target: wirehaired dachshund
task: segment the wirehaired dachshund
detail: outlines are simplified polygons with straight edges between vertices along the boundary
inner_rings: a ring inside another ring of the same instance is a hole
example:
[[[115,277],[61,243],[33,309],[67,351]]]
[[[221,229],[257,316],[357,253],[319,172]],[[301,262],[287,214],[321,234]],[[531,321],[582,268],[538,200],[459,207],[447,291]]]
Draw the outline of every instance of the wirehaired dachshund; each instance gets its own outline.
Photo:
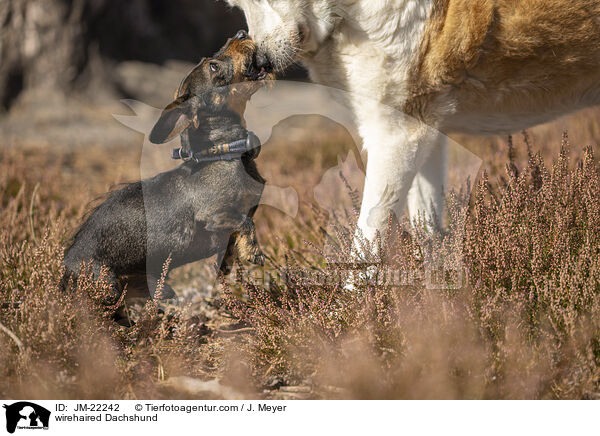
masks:
[[[128,185],[110,194],[106,200],[93,210],[71,240],[64,257],[65,271],[62,281],[63,288],[76,281],[81,271],[83,261],[87,263],[95,279],[99,277],[103,266],[107,269],[105,277],[110,280],[112,293],[104,300],[105,304],[113,304],[118,301],[126,283],[129,290],[143,285],[141,292],[154,297],[166,261],[170,258],[168,270],[217,254],[221,272],[227,273],[236,259],[260,265],[264,265],[264,256],[258,244],[252,218],[262,194],[265,181],[260,175],[254,161],[260,151],[260,143],[257,137],[246,129],[243,115],[246,103],[271,75],[256,67],[256,46],[244,31],[240,31],[213,57],[203,59],[181,82],[174,101],[165,108],[150,134],[150,141],[157,144],[165,143],[180,134],[182,148],[173,150],[173,157],[183,159],[183,163],[174,169]],[[160,297],[169,298],[175,296],[172,288],[164,282]]]

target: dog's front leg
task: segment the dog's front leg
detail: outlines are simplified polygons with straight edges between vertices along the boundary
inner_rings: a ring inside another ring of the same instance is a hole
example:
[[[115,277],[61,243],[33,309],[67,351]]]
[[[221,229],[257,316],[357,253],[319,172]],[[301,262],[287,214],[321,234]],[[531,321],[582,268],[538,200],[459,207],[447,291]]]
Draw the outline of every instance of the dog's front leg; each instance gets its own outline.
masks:
[[[238,258],[256,265],[264,266],[265,258],[257,239],[256,228],[253,221],[250,217],[247,217],[242,225],[235,245]]]
[[[359,285],[376,278],[377,266],[382,260],[375,244],[378,235],[383,235],[391,212],[400,218],[406,206],[408,194],[416,175],[423,164],[429,157],[436,143],[437,132],[424,124],[412,119],[399,120],[395,117],[375,119],[370,115],[371,124],[361,126],[361,132],[368,155],[364,193],[352,249],[352,260],[358,270],[349,274],[344,287],[353,292]]]
[[[256,230],[253,220],[249,217],[246,217],[241,225],[239,230],[235,232],[230,236],[224,256],[220,266],[220,272],[225,275],[230,273],[236,258],[257,265],[264,266],[265,258],[257,239]]]
[[[409,117],[384,119],[376,119],[371,113],[370,122],[360,128],[368,154],[364,192],[354,244],[354,252],[357,261],[373,261],[374,242],[378,233],[383,235],[390,212],[400,218],[406,206],[408,194],[418,171],[427,160],[435,147],[438,134],[435,130]]]
[[[441,228],[442,216],[444,208],[444,187],[446,183],[447,161],[447,137],[440,133],[432,141],[433,147],[430,154],[425,161],[416,174],[408,194],[408,210],[411,222],[416,225],[425,224],[427,229],[431,231],[437,230]]]

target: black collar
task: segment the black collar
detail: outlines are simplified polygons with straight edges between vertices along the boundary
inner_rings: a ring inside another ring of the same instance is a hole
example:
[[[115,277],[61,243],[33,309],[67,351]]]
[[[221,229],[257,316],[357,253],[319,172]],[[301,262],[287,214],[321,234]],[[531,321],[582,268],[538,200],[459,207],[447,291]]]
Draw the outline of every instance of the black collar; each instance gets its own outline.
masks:
[[[228,143],[214,145],[206,149],[199,151],[185,151],[182,147],[172,149],[172,159],[181,159],[185,161],[193,160],[197,163],[224,160],[235,160],[241,158],[242,155],[256,148],[260,147],[260,140],[253,132],[248,131],[248,137]]]

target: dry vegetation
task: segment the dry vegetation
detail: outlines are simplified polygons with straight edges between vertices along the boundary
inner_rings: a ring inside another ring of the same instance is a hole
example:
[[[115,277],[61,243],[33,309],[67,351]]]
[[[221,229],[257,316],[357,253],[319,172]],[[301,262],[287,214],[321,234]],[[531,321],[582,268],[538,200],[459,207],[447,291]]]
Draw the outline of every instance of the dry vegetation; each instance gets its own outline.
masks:
[[[395,288],[384,283],[366,285],[358,292],[346,292],[340,285],[336,262],[347,260],[347,249],[337,249],[335,258],[328,254],[324,230],[330,217],[311,202],[310,189],[349,147],[349,137],[339,129],[316,138],[310,146],[300,142],[263,150],[259,164],[267,179],[297,189],[303,201],[296,219],[264,207],[256,217],[261,243],[269,258],[270,274],[287,274],[287,280],[263,285],[242,274],[220,285],[216,297],[181,305],[148,302],[144,307],[130,308],[135,327],[122,327],[110,319],[115,309],[100,306],[105,284],[82,277],[78,295],[64,295],[57,291],[64,243],[81,220],[91,201],[115,183],[136,179],[140,151],[132,148],[83,148],[67,150],[37,145],[3,148],[0,166],[0,304],[0,350],[0,396],[6,398],[565,398],[596,398],[600,393],[600,168],[591,147],[600,137],[590,116],[579,115],[568,122],[575,135],[570,148],[556,126],[532,131],[533,145],[519,137],[511,148],[505,140],[460,139],[484,159],[484,170],[469,196],[467,191],[448,193],[447,232],[434,238],[416,230],[412,236],[401,230],[407,223],[390,221],[389,240],[380,242],[389,269],[414,271],[414,281]],[[429,290],[426,281],[427,251],[449,270],[469,273],[466,286]],[[175,291],[190,286],[191,266],[172,274]],[[340,224],[337,239],[346,242],[349,236]],[[217,378],[219,383],[202,383]]]

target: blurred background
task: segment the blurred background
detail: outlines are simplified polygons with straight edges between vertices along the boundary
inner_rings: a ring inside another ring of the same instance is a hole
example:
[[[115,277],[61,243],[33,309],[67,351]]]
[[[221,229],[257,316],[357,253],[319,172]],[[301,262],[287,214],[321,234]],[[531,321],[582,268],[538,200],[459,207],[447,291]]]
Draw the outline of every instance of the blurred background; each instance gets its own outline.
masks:
[[[183,76],[202,57],[211,54],[239,29],[247,27],[242,12],[219,0],[130,0],[125,2],[116,0],[0,0],[0,135],[3,145],[25,144],[47,146],[116,145],[135,141],[140,145],[140,135],[114,121],[112,113],[130,113],[119,101],[124,98],[134,99],[159,108],[169,103],[173,92]],[[589,110],[532,130],[533,139],[545,144],[559,142],[556,134],[568,129],[571,137],[582,146],[595,143],[600,134],[596,110]],[[472,138],[456,135],[457,142],[489,162],[506,152],[506,138]],[[296,65],[279,79],[306,81],[306,72]],[[326,125],[324,129],[334,136],[339,133],[336,126]],[[306,120],[313,135],[315,120]]]
[[[201,58],[214,52],[236,31],[247,26],[240,10],[230,8],[224,1],[208,0],[133,0],[124,2],[116,0],[1,0],[0,6],[0,129],[5,138],[59,141],[79,145],[97,140],[100,132],[109,140],[119,139],[119,132],[113,125],[102,123],[105,114],[111,111],[120,98],[137,99],[158,107],[166,105],[182,75]],[[299,67],[290,71],[289,77],[301,79],[306,76]]]
[[[207,53],[211,53],[222,44],[226,36],[245,26],[242,14],[237,10],[231,10],[225,3],[211,0],[135,0],[124,2],[113,0],[4,0],[0,5],[0,105],[7,111],[19,98],[21,93],[38,87],[55,88],[65,91],[86,89],[90,84],[105,87],[104,91],[128,92],[122,85],[122,78],[114,68],[123,62],[132,61],[163,65],[169,60],[194,62]]]

